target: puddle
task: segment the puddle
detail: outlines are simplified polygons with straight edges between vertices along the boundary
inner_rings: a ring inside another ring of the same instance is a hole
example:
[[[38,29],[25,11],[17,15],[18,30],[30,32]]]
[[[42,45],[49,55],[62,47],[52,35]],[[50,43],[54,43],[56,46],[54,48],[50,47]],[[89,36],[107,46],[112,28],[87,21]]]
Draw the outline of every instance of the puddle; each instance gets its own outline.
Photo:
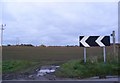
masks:
[[[57,69],[61,66],[57,66],[51,65],[53,66],[43,66],[38,70],[37,71],[37,75],[38,77],[41,76],[45,76],[43,75],[54,73],[56,70]]]

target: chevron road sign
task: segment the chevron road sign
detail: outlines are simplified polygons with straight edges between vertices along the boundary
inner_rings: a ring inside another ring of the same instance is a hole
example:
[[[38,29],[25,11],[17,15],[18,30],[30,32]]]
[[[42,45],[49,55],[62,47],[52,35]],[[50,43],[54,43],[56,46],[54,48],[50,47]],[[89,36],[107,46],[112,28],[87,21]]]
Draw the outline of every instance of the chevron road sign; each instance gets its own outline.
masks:
[[[80,36],[79,43],[80,41],[80,47],[87,47],[98,46],[102,47],[106,46],[110,46],[110,36]]]
[[[105,46],[110,46],[110,36],[80,36],[79,39],[80,47],[84,47],[84,63],[86,63],[86,47],[98,46],[103,47],[103,53],[104,59],[104,63],[106,63],[106,51]]]

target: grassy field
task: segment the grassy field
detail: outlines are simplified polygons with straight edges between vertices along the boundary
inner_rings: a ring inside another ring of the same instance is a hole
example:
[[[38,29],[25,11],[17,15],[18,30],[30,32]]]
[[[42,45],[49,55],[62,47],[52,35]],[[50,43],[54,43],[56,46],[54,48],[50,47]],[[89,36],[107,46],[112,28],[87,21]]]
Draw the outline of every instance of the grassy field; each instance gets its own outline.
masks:
[[[3,60],[25,60],[40,61],[65,61],[73,59],[79,59],[83,58],[83,48],[77,47],[18,47],[12,46],[14,47],[10,46],[12,47],[3,47]],[[104,55],[103,54],[103,49],[99,47],[96,47],[92,48],[87,48],[87,57],[92,57],[96,56],[96,57]],[[107,55],[111,55],[113,54],[113,50],[112,46],[110,47],[106,47],[106,51]]]
[[[53,64],[62,64],[71,60],[79,60],[83,59],[83,48],[79,47],[37,47],[21,46],[6,46],[8,47],[3,47],[3,53],[2,57],[3,61],[3,70],[4,72],[17,71],[24,68],[31,67],[33,63],[37,63],[38,64],[34,64],[34,65],[38,65],[39,62],[39,65]],[[91,59],[93,61],[97,61],[98,59],[96,58],[104,56],[103,55],[103,49],[99,47],[94,47],[92,48],[87,48],[87,59]],[[113,50],[112,46],[108,46],[110,47],[106,47],[106,52],[107,56],[112,56],[113,54]],[[26,67],[25,66],[24,62],[28,62],[26,64]],[[108,58],[112,60],[113,57],[110,57],[112,58]],[[27,64],[29,64],[31,65],[29,66],[27,66]],[[16,65],[20,67],[17,68]],[[16,64],[12,64],[15,63],[16,60]],[[22,65],[23,63],[24,65],[24,66]],[[5,66],[7,65],[8,67]],[[10,68],[12,69],[9,69]]]

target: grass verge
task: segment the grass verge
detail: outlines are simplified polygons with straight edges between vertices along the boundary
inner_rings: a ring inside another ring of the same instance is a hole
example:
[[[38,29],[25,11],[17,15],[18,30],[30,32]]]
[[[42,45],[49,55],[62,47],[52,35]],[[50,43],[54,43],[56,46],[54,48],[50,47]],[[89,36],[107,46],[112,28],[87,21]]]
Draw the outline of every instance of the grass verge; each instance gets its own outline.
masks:
[[[9,73],[19,71],[21,71],[28,68],[32,67],[32,66],[37,64],[37,62],[26,61],[22,60],[11,60],[13,61],[9,60],[7,61],[3,61],[2,65],[2,69],[3,71],[1,72],[5,73]]]
[[[70,61],[62,65],[61,64],[61,68],[57,70],[56,75],[59,77],[74,78],[79,78],[83,79],[81,78],[86,78],[94,76],[99,76],[114,75],[118,75],[118,71],[120,71],[120,66],[119,68],[120,64],[118,67],[118,63],[113,62],[115,63],[107,63],[99,62],[93,63],[89,61],[85,64],[81,59],[81,61],[77,60],[78,61]]]

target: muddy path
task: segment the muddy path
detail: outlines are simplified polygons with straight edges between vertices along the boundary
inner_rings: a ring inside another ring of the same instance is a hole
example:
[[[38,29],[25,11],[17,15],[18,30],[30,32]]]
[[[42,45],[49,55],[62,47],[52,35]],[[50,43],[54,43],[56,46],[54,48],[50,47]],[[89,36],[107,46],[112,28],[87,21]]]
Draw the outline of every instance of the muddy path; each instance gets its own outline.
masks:
[[[46,65],[48,66],[42,66],[38,68],[33,71],[29,72],[17,73],[11,73],[3,74],[2,77],[3,80],[56,80],[60,79],[55,76],[55,71],[61,66],[50,65]]]

